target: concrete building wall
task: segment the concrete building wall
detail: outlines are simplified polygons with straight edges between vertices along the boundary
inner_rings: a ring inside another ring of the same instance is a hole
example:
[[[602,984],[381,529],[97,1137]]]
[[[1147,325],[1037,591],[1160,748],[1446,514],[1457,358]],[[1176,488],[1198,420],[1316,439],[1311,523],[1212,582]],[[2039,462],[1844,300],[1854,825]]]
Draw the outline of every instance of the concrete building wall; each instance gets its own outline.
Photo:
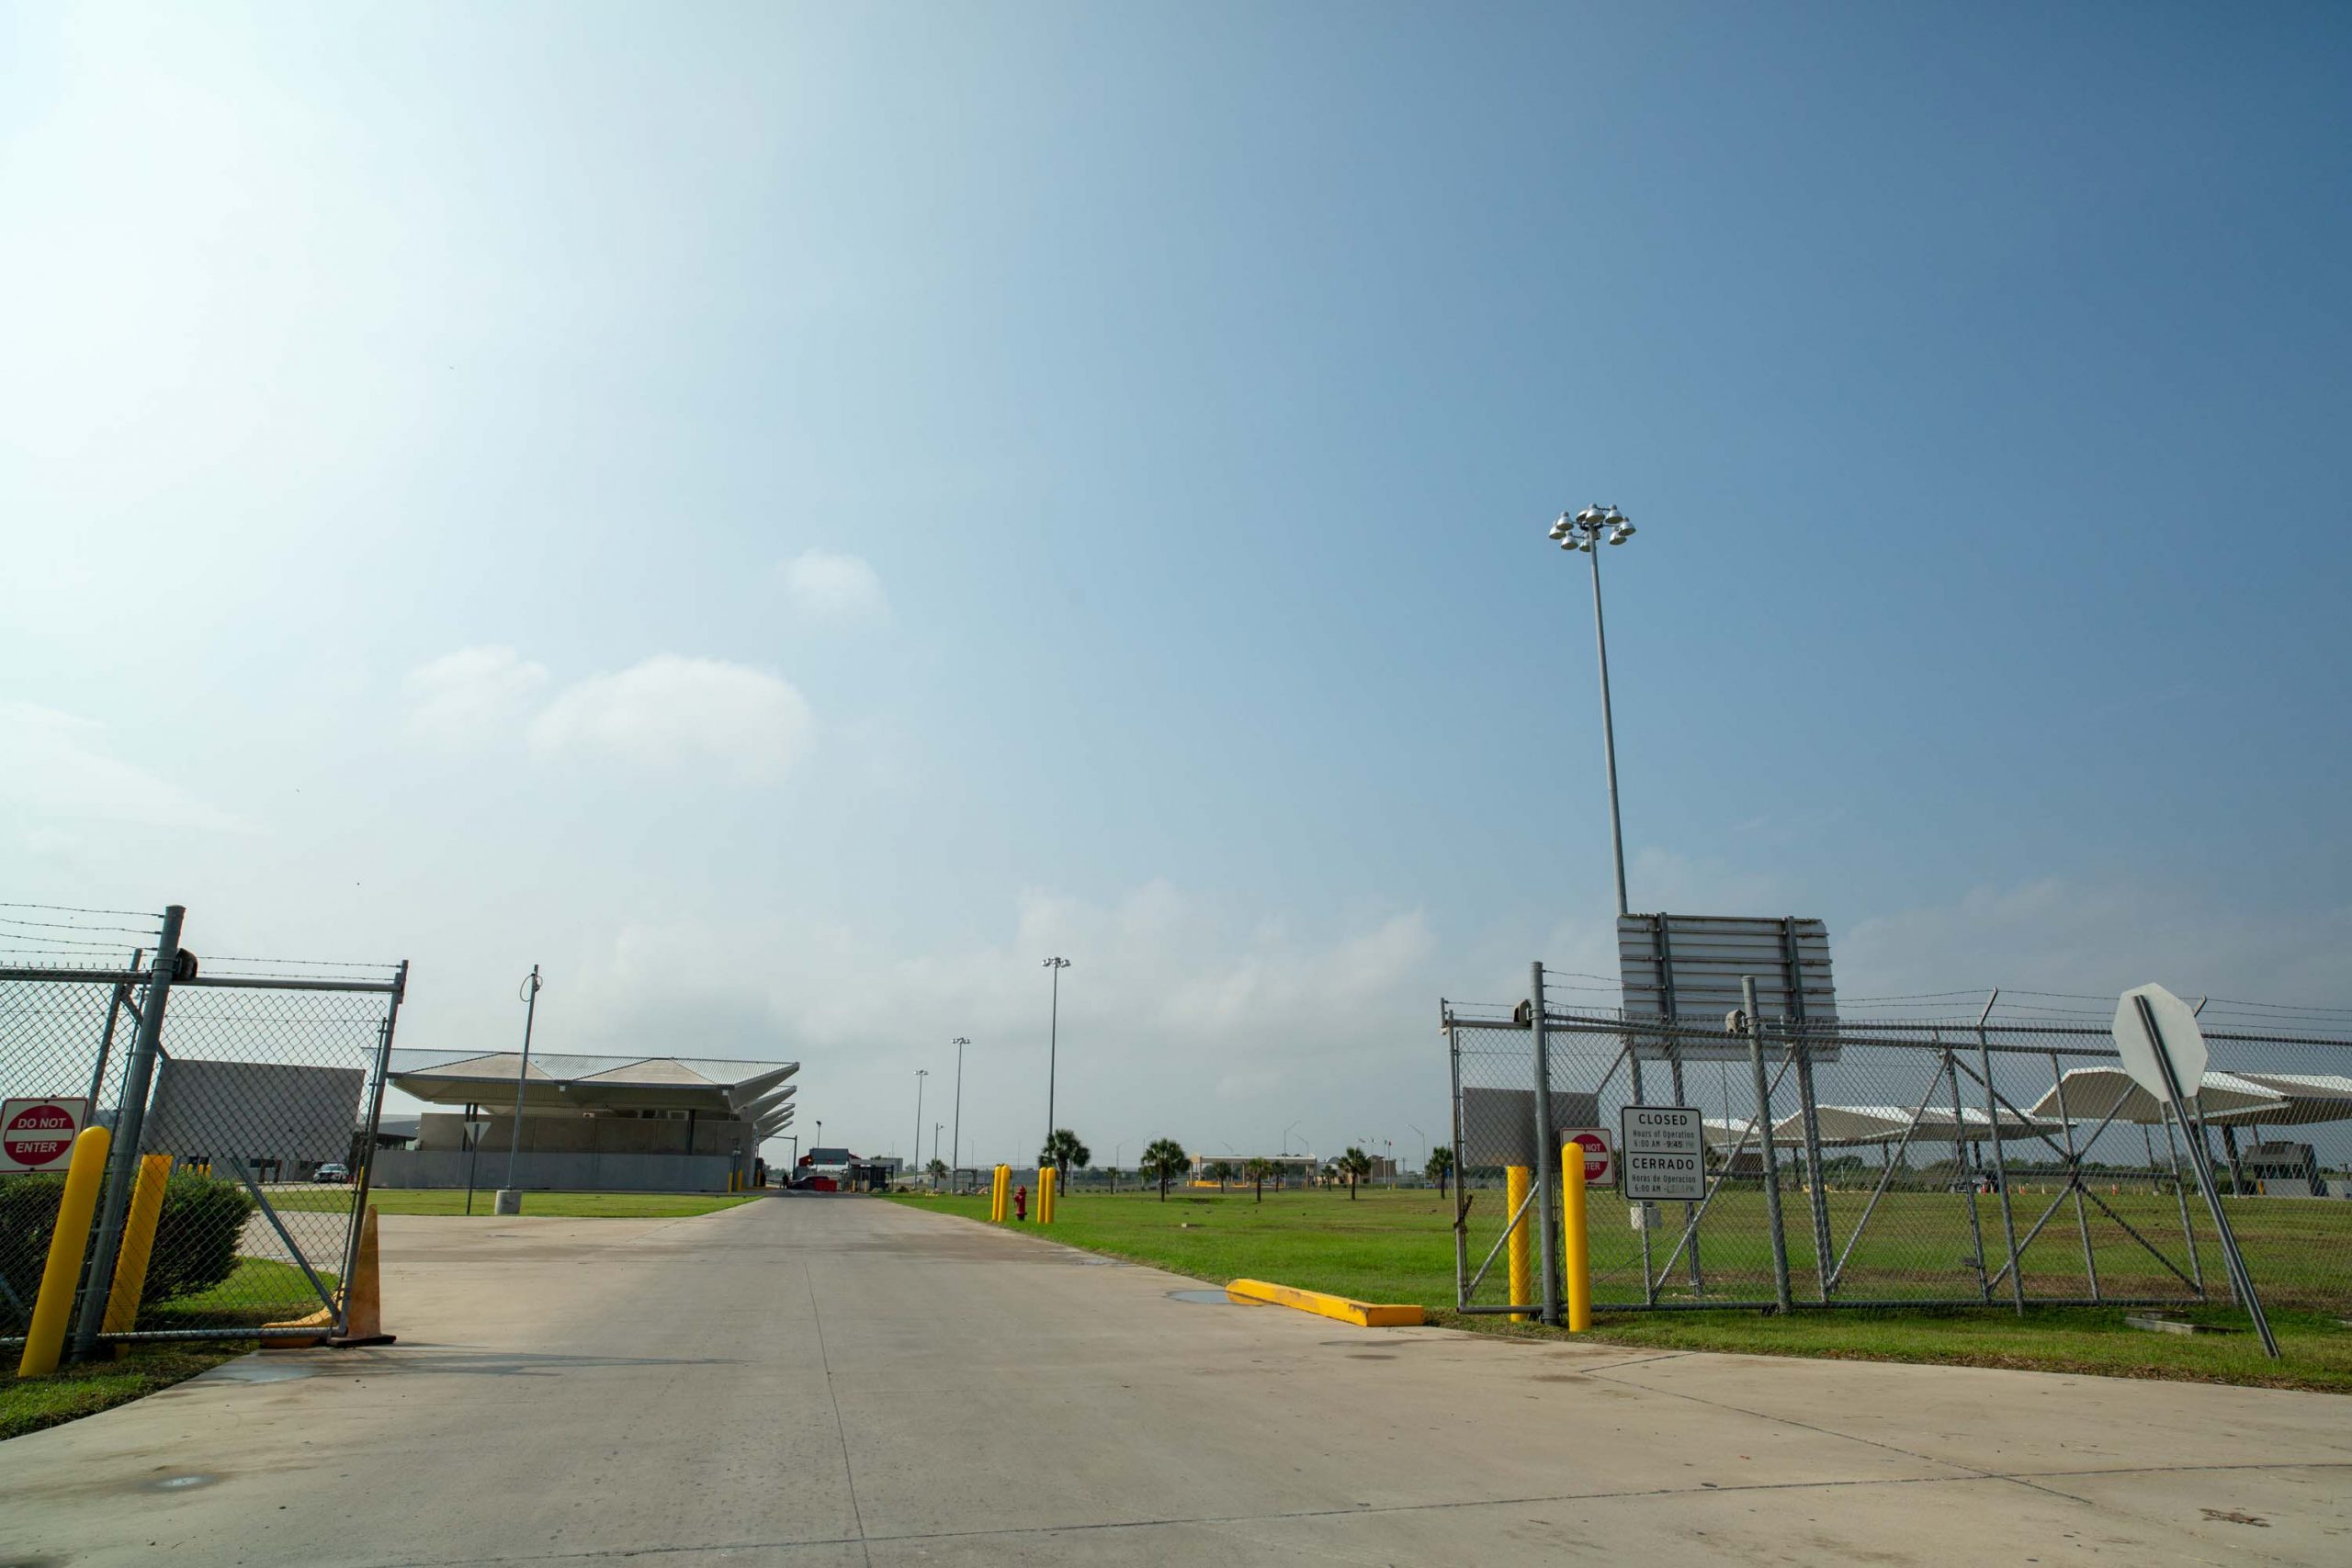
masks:
[[[524,1152],[514,1158],[514,1182],[524,1190],[549,1190],[725,1191],[737,1163],[724,1155],[684,1155]],[[377,1154],[372,1182],[387,1189],[465,1188],[471,1154],[458,1150],[384,1149]],[[486,1139],[474,1169],[474,1184],[486,1190],[505,1184],[509,1162],[504,1141]],[[741,1165],[748,1172],[748,1154]]]
[[[754,1147],[753,1127],[747,1122],[717,1117],[675,1120],[583,1114],[526,1114],[522,1119],[521,1149],[526,1153],[695,1156],[727,1156],[740,1145],[748,1156]],[[462,1113],[427,1112],[420,1118],[418,1149],[423,1152],[461,1152],[467,1145],[467,1130]],[[491,1114],[481,1140],[485,1161],[493,1150],[503,1158],[512,1138],[513,1116]]]

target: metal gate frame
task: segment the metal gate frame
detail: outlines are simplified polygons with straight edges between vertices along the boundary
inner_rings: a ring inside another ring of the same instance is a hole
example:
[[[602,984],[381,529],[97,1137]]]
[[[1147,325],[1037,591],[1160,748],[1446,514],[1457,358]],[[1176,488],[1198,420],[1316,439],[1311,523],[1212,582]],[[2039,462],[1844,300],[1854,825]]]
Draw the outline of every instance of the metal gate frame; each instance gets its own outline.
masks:
[[[350,1281],[357,1266],[361,1224],[369,1197],[390,1054],[409,967],[401,960],[389,979],[315,978],[273,975],[204,975],[195,956],[178,944],[186,909],[175,904],[165,910],[151,963],[140,968],[147,949],[135,949],[125,970],[56,964],[0,964],[0,985],[19,981],[112,987],[92,1078],[91,1106],[95,1123],[119,1016],[127,1013],[136,1025],[130,1054],[113,1107],[113,1134],[94,1232],[72,1315],[71,1356],[85,1359],[101,1344],[205,1339],[317,1338],[322,1326],[201,1325],[106,1331],[102,1323],[141,1159],[141,1138],[158,1061],[170,1060],[166,1018],[175,990],[379,995],[386,1000],[361,1092],[365,1121],[356,1128],[350,1200],[334,1258],[311,1258],[243,1162],[228,1163],[332,1318],[332,1334],[340,1337],[349,1327],[348,1292],[325,1286],[318,1267],[331,1262],[339,1281]],[[0,1347],[20,1347],[23,1336],[0,1338]]]

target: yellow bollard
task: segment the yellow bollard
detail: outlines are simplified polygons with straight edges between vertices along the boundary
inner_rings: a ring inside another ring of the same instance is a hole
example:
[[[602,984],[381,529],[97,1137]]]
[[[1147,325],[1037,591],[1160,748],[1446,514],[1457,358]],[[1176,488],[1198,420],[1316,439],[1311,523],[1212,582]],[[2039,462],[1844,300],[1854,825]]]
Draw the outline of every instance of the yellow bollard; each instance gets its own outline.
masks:
[[[48,1375],[59,1365],[111,1141],[109,1129],[94,1125],[84,1129],[74,1140],[63,1192],[17,1371],[18,1378]]]
[[[1009,1203],[1009,1168],[1001,1164],[993,1168],[989,1218],[992,1223],[1001,1224],[1006,1221]]]
[[[1047,1165],[1040,1169],[1037,1220],[1040,1224],[1053,1224],[1058,1184],[1057,1167]]]
[[[173,1160],[169,1155],[154,1154],[143,1156],[127,1215],[110,1292],[102,1324],[102,1333],[128,1333],[134,1327]],[[128,1352],[129,1346],[117,1343],[112,1349],[118,1358]]]
[[[1589,1273],[1586,1178],[1582,1145],[1572,1142],[1563,1145],[1561,1169],[1563,1173],[1566,1324],[1569,1333],[1588,1332],[1591,1325],[1591,1296]]]
[[[1508,1242],[1510,1302],[1515,1304],[1532,1302],[1534,1292],[1529,1216],[1520,1213],[1526,1201],[1532,1183],[1531,1168],[1512,1166],[1506,1170],[1505,1206],[1510,1214],[1519,1216],[1512,1225]],[[1528,1322],[1530,1314],[1516,1313],[1510,1314],[1510,1322]]]

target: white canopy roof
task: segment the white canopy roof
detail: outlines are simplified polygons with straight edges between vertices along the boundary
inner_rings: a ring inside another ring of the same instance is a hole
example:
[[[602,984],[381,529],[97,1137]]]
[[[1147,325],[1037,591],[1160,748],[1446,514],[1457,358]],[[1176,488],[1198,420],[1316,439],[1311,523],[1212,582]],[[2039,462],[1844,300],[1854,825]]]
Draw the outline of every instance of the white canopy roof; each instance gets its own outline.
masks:
[[[2165,1119],[2160,1102],[2118,1065],[2069,1069],[2030,1110],[2034,1117],[2055,1122],[2062,1118],[2078,1124],[2098,1124],[2113,1110],[2115,1122],[2137,1125],[2160,1125]],[[2283,1095],[2245,1076],[2211,1071],[2205,1073],[2195,1097],[2199,1113],[2209,1122],[2239,1122],[2290,1119],[2278,1114],[2289,1103]],[[2347,1102],[2336,1115],[2352,1115],[2352,1094],[2347,1094]]]
[[[1820,1141],[1824,1146],[1849,1147],[1899,1143],[1909,1127],[1913,1143],[1977,1142],[1990,1139],[1993,1124],[1985,1111],[1963,1106],[1956,1122],[1950,1106],[1930,1106],[1915,1116],[1913,1107],[1887,1105],[1821,1105],[1816,1110]],[[1722,1118],[1704,1119],[1704,1134],[1708,1147],[1726,1152],[1737,1147],[1745,1137],[1751,1148],[1758,1145],[1752,1122]],[[2003,1138],[2029,1138],[2055,1125],[2004,1110],[1999,1125]],[[1771,1127],[1776,1146],[1785,1148],[1802,1144],[1805,1134],[1801,1111],[1777,1120]]]
[[[481,1104],[494,1111],[512,1107],[519,1073],[525,1111],[603,1111],[685,1110],[750,1121],[762,1127],[781,1113],[788,1122],[790,1089],[784,1087],[799,1064],[701,1058],[616,1057],[534,1052],[526,1072],[518,1054],[394,1049],[390,1066],[392,1085],[417,1099],[435,1105]]]
[[[2244,1071],[2234,1077],[2277,1094],[2285,1102],[2279,1107],[2247,1111],[2220,1118],[2236,1123],[2298,1124],[2352,1119],[2352,1077]]]

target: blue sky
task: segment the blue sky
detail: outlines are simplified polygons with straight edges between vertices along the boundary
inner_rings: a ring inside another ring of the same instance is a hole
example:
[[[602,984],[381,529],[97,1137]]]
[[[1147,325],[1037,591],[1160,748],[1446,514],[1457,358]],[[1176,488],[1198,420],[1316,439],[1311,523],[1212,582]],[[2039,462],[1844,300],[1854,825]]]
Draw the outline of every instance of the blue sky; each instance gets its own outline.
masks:
[[[2345,487],[2352,26],[2337,6],[1447,7],[1291,6],[59,7],[0,10],[0,287],[12,306],[0,448],[0,886],[62,902],[190,905],[197,949],[414,960],[408,1044],[505,1044],[520,972],[544,963],[549,1047],[796,1055],[830,1141],[904,1145],[911,1074],[963,1032],[989,1053],[964,1114],[988,1158],[1031,1145],[1046,951],[1069,954],[1063,1106],[1101,1153],[1159,1134],[1254,1146],[1301,1117],[1322,1146],[1440,1114],[1435,997],[1507,997],[1531,957],[1602,967],[1611,899],[1587,585],[1542,532],[1559,509],[1614,501],[1641,532],[1604,558],[1634,906],[1821,916],[1852,992],[2005,984],[2096,994],[2153,977],[2181,990],[2349,1006]]]

